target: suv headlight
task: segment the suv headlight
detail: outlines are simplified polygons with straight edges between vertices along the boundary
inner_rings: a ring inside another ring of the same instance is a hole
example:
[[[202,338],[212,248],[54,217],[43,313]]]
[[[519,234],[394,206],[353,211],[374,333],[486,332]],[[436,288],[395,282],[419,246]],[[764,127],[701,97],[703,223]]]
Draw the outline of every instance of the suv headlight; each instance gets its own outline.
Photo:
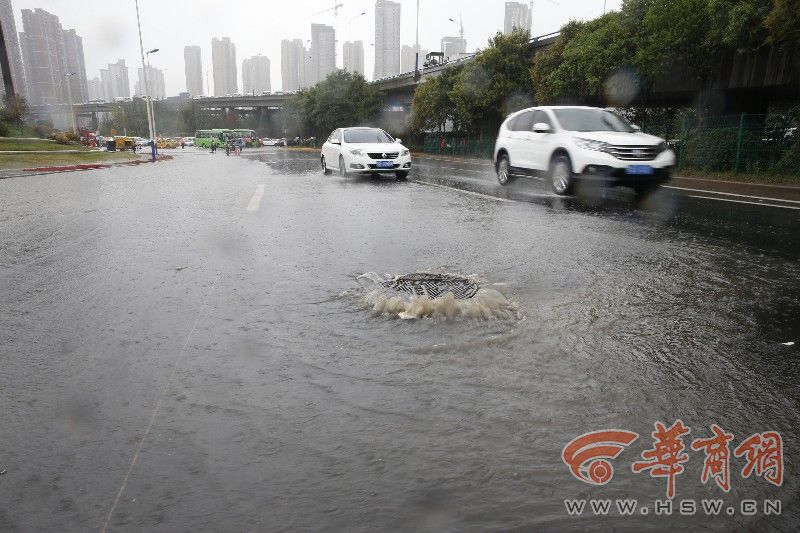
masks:
[[[605,152],[609,145],[607,143],[600,141],[575,137],[574,140],[576,144],[580,147],[584,149]]]
[[[359,156],[363,156],[364,154],[363,150],[359,149],[354,149],[349,151],[353,155]]]
[[[411,152],[407,149],[403,149],[401,152],[401,156],[408,156],[410,153]]]

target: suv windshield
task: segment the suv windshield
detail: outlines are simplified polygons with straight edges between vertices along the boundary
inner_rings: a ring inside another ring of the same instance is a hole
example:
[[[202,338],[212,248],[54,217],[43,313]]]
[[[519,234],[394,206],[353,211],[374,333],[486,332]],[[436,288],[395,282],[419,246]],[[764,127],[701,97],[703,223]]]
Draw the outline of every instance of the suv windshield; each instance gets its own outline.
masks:
[[[350,143],[389,143],[394,142],[394,139],[381,129],[369,128],[360,128],[358,129],[351,129],[345,130],[344,137],[345,142]]]
[[[635,131],[633,127],[625,120],[615,113],[607,110],[595,109],[566,108],[553,110],[562,128],[569,131],[587,132],[594,131],[606,131],[629,132]]]

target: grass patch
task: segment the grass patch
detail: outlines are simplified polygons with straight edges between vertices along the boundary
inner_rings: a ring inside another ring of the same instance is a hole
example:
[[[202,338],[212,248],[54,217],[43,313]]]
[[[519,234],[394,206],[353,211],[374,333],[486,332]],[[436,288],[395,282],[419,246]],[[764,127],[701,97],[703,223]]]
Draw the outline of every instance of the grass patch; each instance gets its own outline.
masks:
[[[85,149],[85,147],[78,145],[65,145],[56,143],[46,139],[26,139],[6,138],[0,140],[0,151],[43,151],[79,150]]]
[[[54,152],[51,154],[18,154],[0,155],[0,169],[19,169],[35,167],[56,166],[87,163],[110,162],[117,162],[138,159],[141,157],[128,152],[122,152],[88,151],[83,153],[62,153]]]
[[[800,174],[796,175],[786,175],[766,173],[741,173],[710,171],[691,169],[683,169],[674,171],[674,176],[735,182],[743,182],[761,184],[777,184],[800,185]]]

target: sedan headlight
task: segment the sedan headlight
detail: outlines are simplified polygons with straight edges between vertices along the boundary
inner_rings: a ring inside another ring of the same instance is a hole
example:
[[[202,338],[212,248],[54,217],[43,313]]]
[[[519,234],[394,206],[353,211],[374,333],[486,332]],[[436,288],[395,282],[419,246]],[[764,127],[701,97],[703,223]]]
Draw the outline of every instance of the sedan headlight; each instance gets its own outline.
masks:
[[[359,156],[363,156],[364,154],[363,150],[359,149],[354,149],[349,151],[353,155]]]
[[[401,152],[401,156],[406,156],[410,155],[410,150],[406,149],[403,149]]]
[[[600,141],[576,137],[574,140],[577,145],[582,148],[590,150],[605,152],[608,148],[608,143]]]

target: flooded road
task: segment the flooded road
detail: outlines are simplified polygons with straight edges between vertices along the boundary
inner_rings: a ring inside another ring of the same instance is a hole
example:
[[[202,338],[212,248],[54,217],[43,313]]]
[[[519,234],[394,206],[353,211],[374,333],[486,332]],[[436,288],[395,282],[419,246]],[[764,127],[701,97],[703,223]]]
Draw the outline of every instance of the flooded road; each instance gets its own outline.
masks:
[[[313,153],[269,150],[255,158],[186,152],[168,163],[0,181],[0,291],[0,391],[0,530],[136,531],[517,530],[792,530],[800,523],[798,442],[800,422],[798,346],[800,305],[800,211],[688,198],[669,190],[640,209],[619,193],[595,203],[554,198],[535,182],[520,180],[503,192],[482,172],[427,159],[411,174],[412,182],[322,176]],[[479,280],[501,290],[516,312],[478,319],[411,318],[365,307],[363,275],[372,272],[383,280],[419,272],[440,272]],[[776,431],[783,436],[785,471],[782,487],[740,473],[744,458],[731,459],[731,492],[701,482],[703,453],[688,449],[692,438],[709,436],[712,423],[734,434],[733,447],[754,433]],[[733,515],[654,515],[652,502],[665,499],[666,479],[630,470],[651,446],[655,421],[687,425],[685,472],[675,476],[677,500],[719,498],[735,508]],[[585,432],[614,428],[636,432],[640,437],[612,461],[615,477],[602,487],[576,480],[560,457],[566,444]],[[636,498],[650,513],[569,516],[563,500]],[[763,514],[762,500],[781,500],[782,514]],[[760,502],[755,517],[738,512],[742,499]]]

